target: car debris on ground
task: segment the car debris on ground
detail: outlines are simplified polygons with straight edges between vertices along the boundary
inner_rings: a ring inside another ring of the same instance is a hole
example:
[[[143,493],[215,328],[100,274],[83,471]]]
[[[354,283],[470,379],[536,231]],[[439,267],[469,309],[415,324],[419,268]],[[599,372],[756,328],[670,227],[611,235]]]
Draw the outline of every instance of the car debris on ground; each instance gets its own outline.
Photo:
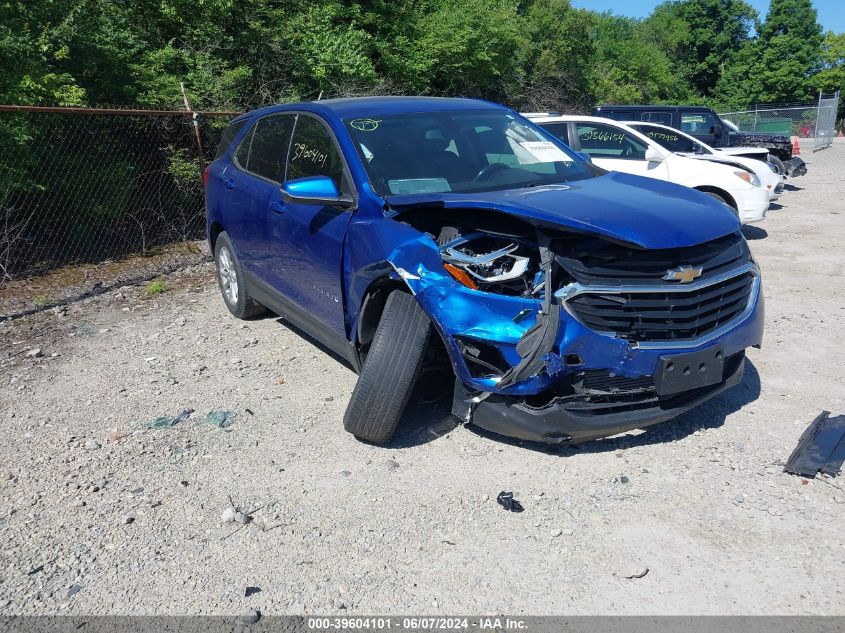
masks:
[[[830,418],[830,412],[826,410],[816,417],[800,438],[798,444],[788,459],[784,468],[785,472],[810,478],[814,478],[818,472],[832,476],[838,475],[845,460],[845,414]]]
[[[524,511],[524,508],[520,502],[514,498],[513,492],[503,491],[498,494],[496,499],[497,503],[502,506],[505,510],[516,513],[520,513]]]

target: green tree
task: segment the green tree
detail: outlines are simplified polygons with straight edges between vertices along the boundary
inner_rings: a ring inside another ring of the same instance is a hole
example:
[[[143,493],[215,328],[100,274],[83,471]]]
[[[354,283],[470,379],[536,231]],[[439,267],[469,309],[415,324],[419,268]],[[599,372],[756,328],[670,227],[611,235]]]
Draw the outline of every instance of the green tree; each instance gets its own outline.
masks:
[[[758,39],[759,61],[754,67],[756,77],[760,84],[759,100],[765,102],[789,102],[806,100],[813,96],[811,77],[820,68],[823,38],[821,28],[817,21],[817,14],[811,0],[771,0],[771,5]]]
[[[814,88],[823,92],[830,93],[839,90],[845,93],[845,33],[837,33],[827,31],[822,47],[822,69],[812,77],[812,83]]]
[[[684,81],[673,69],[673,63],[657,44],[647,37],[648,27],[637,21],[608,14],[594,15],[594,27],[590,35],[595,42],[594,83],[593,92],[598,103],[647,103],[673,101],[681,102],[693,100],[693,95]]]
[[[523,23],[524,42],[519,54],[523,83],[512,99],[518,106],[528,110],[586,110],[592,105],[592,80],[593,70],[591,63],[595,56],[595,43],[591,35],[593,24],[593,12],[571,8],[569,0],[535,0],[522,3],[520,18]]]
[[[693,91],[703,96],[711,95],[724,68],[751,38],[752,29],[757,29],[758,14],[751,6],[742,0],[676,0],[660,4],[644,22],[644,41],[655,43],[673,63],[675,72],[690,85]]]
[[[378,47],[382,66],[390,79],[409,92],[421,94],[474,96],[503,100],[520,79],[519,53],[524,43],[521,27],[522,22],[516,2],[505,0],[436,0],[418,5],[409,15],[410,21],[404,24],[392,41],[380,41]]]

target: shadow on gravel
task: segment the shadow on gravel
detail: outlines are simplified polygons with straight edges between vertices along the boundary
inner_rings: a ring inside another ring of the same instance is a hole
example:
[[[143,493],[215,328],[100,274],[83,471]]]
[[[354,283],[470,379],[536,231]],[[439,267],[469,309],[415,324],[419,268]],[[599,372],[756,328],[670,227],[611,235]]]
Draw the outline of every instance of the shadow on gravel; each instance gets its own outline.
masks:
[[[784,185],[784,190],[789,191],[801,191],[803,188],[795,186],[795,185],[788,183]]]
[[[768,211],[776,211],[781,210],[785,207],[783,205],[775,202],[770,202],[770,204],[768,208]]]
[[[294,325],[283,318],[271,313],[267,313],[267,315],[258,317],[256,319],[270,318],[274,319],[276,323],[286,328],[304,340],[332,358],[350,370],[354,372],[354,369],[348,361]]]
[[[678,441],[703,428],[707,429],[722,427],[728,415],[732,414],[759,397],[761,386],[759,374],[753,364],[747,358],[742,382],[732,389],[688,412],[671,420],[648,427],[637,434],[630,433],[614,437],[597,440],[578,446],[558,446],[511,439],[471,426],[467,428],[477,434],[490,439],[536,451],[565,457],[579,453],[599,453],[663,443]]]
[[[742,232],[747,240],[758,240],[767,238],[768,234],[766,230],[756,226],[748,225],[742,225]]]

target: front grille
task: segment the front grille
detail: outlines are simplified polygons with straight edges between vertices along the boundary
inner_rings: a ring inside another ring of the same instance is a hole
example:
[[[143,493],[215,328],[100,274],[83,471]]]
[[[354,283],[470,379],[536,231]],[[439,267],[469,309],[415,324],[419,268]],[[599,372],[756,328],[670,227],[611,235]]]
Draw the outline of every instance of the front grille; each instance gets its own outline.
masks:
[[[599,332],[611,333],[618,337],[637,342],[686,340],[699,338],[717,329],[738,316],[745,310],[753,289],[754,277],[753,273],[747,273],[696,290],[683,292],[678,286],[659,292],[621,292],[617,293],[587,292],[575,295],[567,300],[567,306],[583,324]]]
[[[702,280],[723,274],[748,262],[750,254],[747,244],[740,233],[735,233],[702,244],[680,248],[643,250],[612,243],[599,238],[583,239],[563,247],[558,251],[567,254],[556,259],[574,280],[584,285],[625,285],[661,283],[668,271],[684,264],[703,268]]]

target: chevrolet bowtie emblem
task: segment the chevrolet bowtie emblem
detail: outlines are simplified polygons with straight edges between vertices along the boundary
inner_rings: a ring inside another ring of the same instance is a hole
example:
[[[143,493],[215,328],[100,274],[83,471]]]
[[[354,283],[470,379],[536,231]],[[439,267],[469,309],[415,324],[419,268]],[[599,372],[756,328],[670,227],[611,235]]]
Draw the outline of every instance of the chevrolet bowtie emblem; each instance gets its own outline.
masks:
[[[674,269],[668,270],[666,275],[661,279],[669,281],[678,281],[683,284],[691,282],[700,276],[703,271],[703,267],[695,267],[687,265],[683,265]]]

